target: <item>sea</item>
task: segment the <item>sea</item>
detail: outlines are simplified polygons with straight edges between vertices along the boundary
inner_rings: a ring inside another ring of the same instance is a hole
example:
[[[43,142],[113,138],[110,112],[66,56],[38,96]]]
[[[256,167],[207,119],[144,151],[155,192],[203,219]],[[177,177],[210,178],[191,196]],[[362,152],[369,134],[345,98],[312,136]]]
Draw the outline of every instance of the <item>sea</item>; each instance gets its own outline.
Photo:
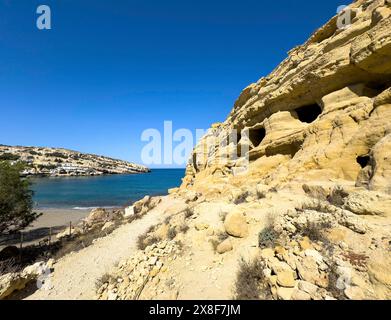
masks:
[[[186,169],[154,169],[152,172],[143,174],[112,175],[89,177],[37,177],[31,178],[33,192],[35,193],[33,198],[35,207],[39,209],[55,208],[58,209],[77,209],[82,210],[95,208],[99,207],[110,208],[120,207],[129,205],[147,195],[153,196],[164,195],[168,194],[168,189],[180,186],[182,177],[183,179]]]

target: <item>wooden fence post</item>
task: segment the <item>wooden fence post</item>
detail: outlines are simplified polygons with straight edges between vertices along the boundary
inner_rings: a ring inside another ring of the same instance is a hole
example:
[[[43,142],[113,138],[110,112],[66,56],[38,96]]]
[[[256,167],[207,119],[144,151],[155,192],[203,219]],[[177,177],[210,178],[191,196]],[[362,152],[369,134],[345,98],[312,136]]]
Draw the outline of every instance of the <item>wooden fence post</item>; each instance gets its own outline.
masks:
[[[73,235],[72,234],[72,223],[70,220],[69,227],[69,236]]]
[[[24,235],[22,231],[20,233],[20,252],[19,250],[20,256],[20,263],[22,260],[22,251],[23,247]]]
[[[49,242],[48,240],[49,246],[51,245],[52,231],[52,227],[50,227],[49,230]]]

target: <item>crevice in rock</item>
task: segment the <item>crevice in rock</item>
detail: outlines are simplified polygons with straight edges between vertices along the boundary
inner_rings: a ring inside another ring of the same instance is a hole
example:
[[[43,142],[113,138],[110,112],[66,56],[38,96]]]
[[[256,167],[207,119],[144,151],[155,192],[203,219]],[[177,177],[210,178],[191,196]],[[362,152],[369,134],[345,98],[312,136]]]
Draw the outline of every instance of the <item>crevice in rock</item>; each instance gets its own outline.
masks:
[[[298,118],[301,122],[310,123],[314,122],[322,112],[322,108],[317,104],[310,104],[312,105],[308,105],[301,107],[300,107],[294,110],[297,114]]]
[[[273,156],[279,154],[284,155],[288,155],[292,158],[301,150],[303,143],[303,141],[294,141],[294,142],[287,144],[282,144],[278,146],[275,146],[266,148],[266,156]]]
[[[197,160],[197,156],[196,153],[193,153],[192,158],[192,163],[194,168],[197,173],[198,171]]]

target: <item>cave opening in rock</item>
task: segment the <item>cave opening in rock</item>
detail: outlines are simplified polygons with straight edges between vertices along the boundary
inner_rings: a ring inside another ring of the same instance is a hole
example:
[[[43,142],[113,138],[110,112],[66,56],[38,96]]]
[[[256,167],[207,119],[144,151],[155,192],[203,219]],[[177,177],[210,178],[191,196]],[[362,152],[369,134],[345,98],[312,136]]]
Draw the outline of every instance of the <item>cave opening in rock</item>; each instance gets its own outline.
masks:
[[[313,104],[301,107],[294,109],[298,116],[298,118],[301,122],[310,123],[314,122],[322,112],[322,111],[321,107],[317,104]]]
[[[369,163],[370,159],[370,156],[368,155],[364,155],[362,156],[358,156],[356,159],[357,163],[362,167],[360,168],[365,168]]]
[[[192,162],[194,168],[196,172],[198,172],[197,159],[197,154],[194,152],[192,156],[192,160],[193,164]]]
[[[257,129],[249,129],[249,139],[252,144],[254,147],[254,148],[259,146],[265,137],[266,136],[266,132],[264,128],[259,128]]]

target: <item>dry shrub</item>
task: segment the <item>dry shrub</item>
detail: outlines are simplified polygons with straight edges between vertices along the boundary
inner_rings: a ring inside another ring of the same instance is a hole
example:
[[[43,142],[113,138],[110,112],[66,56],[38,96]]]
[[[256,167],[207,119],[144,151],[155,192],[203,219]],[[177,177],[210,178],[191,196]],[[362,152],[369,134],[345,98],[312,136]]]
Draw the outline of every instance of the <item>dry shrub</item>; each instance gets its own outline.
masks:
[[[105,274],[96,280],[95,285],[96,290],[100,289],[103,285],[107,283],[109,284],[115,280],[113,276],[108,273],[105,273]]]
[[[167,233],[167,236],[169,240],[173,240],[176,236],[177,235],[177,231],[175,227],[170,227]]]
[[[188,207],[188,208],[185,209],[184,214],[184,215],[186,219],[192,217],[194,214],[194,210]]]
[[[189,226],[185,223],[183,223],[179,228],[180,233],[187,233],[189,229]]]
[[[239,195],[233,200],[234,204],[238,205],[242,203],[246,202],[246,198],[250,195],[249,191],[245,191]]]
[[[19,268],[18,263],[15,258],[11,258],[3,261],[0,261],[0,275],[6,274],[9,273],[14,273],[20,271],[20,266]]]
[[[235,284],[235,299],[240,300],[257,300],[264,299],[262,300],[270,299],[270,294],[267,281],[265,276],[263,272],[264,267],[264,263],[261,259],[256,259],[251,262],[247,262],[242,259],[239,264],[239,269],[237,274],[237,278]]]
[[[140,250],[144,250],[149,246],[160,241],[160,239],[156,236],[152,234],[153,235],[149,235],[155,230],[155,226],[151,226],[147,231],[139,236],[137,240],[137,248]]]
[[[307,223],[300,229],[299,230],[299,234],[303,236],[308,237],[311,241],[315,242],[320,241],[324,243],[328,243],[329,242],[324,233],[325,231],[326,230],[331,228],[331,223],[325,221],[319,222],[311,222],[307,221]]]

